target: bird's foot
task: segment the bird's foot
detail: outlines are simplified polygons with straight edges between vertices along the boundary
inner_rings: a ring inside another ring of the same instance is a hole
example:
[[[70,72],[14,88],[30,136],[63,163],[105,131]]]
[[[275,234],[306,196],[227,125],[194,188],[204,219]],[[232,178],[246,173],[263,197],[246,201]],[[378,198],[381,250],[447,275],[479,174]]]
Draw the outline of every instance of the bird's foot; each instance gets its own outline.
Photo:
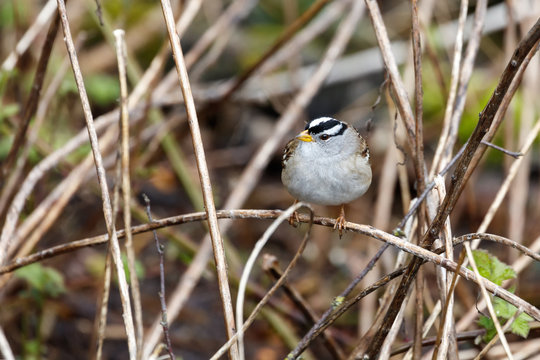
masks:
[[[300,222],[299,216],[297,211],[294,211],[289,218],[289,220],[288,221],[291,226],[296,227],[297,227]]]
[[[340,216],[335,220],[334,230],[335,228],[336,230],[337,228],[340,239],[341,239],[343,233],[343,229],[345,228],[346,221],[344,217]]]
[[[345,229],[346,222],[344,208],[344,207],[342,204],[340,211],[340,215],[336,218],[334,226],[335,227],[333,228],[338,230],[339,238],[341,239],[343,232],[344,227]]]

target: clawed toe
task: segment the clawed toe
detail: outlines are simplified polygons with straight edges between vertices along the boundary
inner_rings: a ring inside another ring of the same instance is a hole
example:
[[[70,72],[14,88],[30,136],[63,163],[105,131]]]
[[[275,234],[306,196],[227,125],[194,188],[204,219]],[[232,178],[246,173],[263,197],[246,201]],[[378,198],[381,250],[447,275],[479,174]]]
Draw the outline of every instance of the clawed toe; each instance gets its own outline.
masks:
[[[296,227],[297,227],[300,222],[299,216],[297,211],[294,211],[289,218],[289,220],[288,221],[291,226]]]
[[[344,207],[342,204],[340,211],[340,215],[336,218],[334,226],[334,229],[337,229],[340,239],[341,239],[343,233],[343,229],[345,228],[346,223],[345,216]]]
[[[343,233],[343,229],[345,228],[346,221],[344,217],[340,216],[336,219],[335,223],[334,228],[338,230],[339,237],[341,238]]]

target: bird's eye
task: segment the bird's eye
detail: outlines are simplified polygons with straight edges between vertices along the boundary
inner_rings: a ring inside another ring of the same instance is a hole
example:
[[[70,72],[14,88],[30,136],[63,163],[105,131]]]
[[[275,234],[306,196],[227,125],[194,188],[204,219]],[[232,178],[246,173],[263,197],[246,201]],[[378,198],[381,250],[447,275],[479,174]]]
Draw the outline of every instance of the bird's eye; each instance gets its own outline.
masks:
[[[326,134],[322,134],[320,137],[321,140],[327,140],[331,137],[330,136]]]

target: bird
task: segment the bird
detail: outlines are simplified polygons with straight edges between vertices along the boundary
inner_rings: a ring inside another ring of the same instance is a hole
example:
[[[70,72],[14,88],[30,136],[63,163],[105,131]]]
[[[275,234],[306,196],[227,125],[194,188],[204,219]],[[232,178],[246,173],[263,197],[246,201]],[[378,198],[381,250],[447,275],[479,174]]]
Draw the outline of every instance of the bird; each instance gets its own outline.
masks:
[[[321,205],[340,205],[340,214],[335,222],[334,229],[338,230],[340,238],[346,222],[345,217],[344,205],[350,203],[364,194],[369,188],[372,178],[369,150],[367,143],[355,128],[344,122],[331,117],[319,117],[307,123],[304,130],[287,143],[283,153],[281,179],[288,192],[298,201]],[[298,219],[294,213],[289,222],[294,225],[293,215]]]

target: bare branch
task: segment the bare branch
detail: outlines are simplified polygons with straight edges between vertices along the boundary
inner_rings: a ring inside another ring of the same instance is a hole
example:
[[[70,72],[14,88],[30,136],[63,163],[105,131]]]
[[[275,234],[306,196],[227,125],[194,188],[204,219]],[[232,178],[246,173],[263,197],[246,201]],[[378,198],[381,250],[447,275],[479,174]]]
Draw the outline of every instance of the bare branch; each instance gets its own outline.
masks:
[[[128,345],[131,360],[136,360],[136,343],[128,286],[121,256],[120,248],[118,243],[109,194],[102,158],[99,148],[98,140],[93,118],[82,75],[68,22],[64,0],[57,0],[58,9],[61,19],[64,34],[64,38],[72,66],[84,113],[91,146],[102,197],[103,207],[103,211],[111,245],[113,259],[116,267],[124,316],[124,322],[128,338]]]
[[[208,217],[208,221],[216,265],[219,287],[225,319],[227,334],[230,339],[234,335],[236,327],[234,321],[234,316],[229,286],[228,281],[226,259],[221,236],[217,220],[216,211],[213,198],[213,193],[206,161],[204,148],[198,122],[197,114],[181,46],[179,38],[176,31],[174,18],[171,6],[169,0],[161,0],[161,4],[165,20],[180,84],[186,108],[199,174],[205,207]],[[232,346],[229,353],[233,360],[238,358],[238,350],[237,346]]]

